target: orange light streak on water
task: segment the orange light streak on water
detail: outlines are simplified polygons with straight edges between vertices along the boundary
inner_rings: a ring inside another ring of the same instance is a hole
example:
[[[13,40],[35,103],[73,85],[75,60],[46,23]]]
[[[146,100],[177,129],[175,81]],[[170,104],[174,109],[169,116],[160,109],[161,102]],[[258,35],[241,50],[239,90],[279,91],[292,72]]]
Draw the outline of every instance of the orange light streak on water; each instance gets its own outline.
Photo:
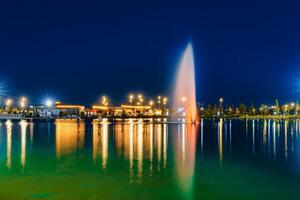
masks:
[[[174,139],[175,149],[175,157],[176,167],[177,171],[178,183],[183,195],[183,199],[192,199],[194,187],[194,178],[195,168],[197,135],[198,128],[198,124],[187,124],[183,123],[178,126],[178,133]]]

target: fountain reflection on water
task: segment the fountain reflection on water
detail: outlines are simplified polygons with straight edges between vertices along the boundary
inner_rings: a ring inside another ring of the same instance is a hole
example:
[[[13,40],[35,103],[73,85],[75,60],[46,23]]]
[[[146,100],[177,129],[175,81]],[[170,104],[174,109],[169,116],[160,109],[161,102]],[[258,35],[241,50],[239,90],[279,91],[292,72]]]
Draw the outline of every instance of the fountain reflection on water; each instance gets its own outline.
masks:
[[[178,182],[179,187],[180,187],[183,200],[184,199],[192,199],[193,195],[194,183],[195,163],[196,155],[196,143],[198,128],[198,124],[191,124],[181,123],[183,124],[178,124],[178,128],[177,133],[173,139],[175,148],[174,149],[176,167]]]
[[[192,44],[188,43],[187,47],[185,49],[179,62],[177,72],[175,85],[173,95],[173,101],[172,110],[175,110],[176,116],[181,118],[183,123],[178,125],[178,135],[174,138],[175,152],[175,160],[178,178],[178,182],[183,194],[183,198],[188,199],[192,198],[194,185],[194,173],[196,153],[196,141],[198,129],[197,118],[196,98],[195,73],[193,50]],[[201,121],[201,147],[203,147],[203,121]]]
[[[149,189],[149,184],[158,183],[162,193],[171,187],[173,192],[181,199],[199,199],[199,194],[203,193],[206,188],[205,184],[209,184],[211,179],[202,174],[210,175],[218,180],[218,173],[223,176],[223,171],[230,173],[227,169],[232,163],[245,158],[252,164],[261,159],[272,160],[272,164],[280,163],[286,165],[290,163],[299,165],[295,159],[299,153],[299,128],[300,124],[298,120],[256,120],[248,119],[247,121],[224,119],[217,121],[201,120],[199,131],[199,153],[196,160],[197,132],[197,124],[182,123],[170,124],[165,123],[157,124],[131,121],[125,122],[91,124],[64,121],[56,122],[56,129],[50,129],[50,140],[46,139],[49,135],[45,131],[48,124],[42,123],[34,124],[33,148],[28,149],[30,128],[27,122],[19,122],[7,121],[0,131],[4,152],[3,166],[7,166],[7,173],[23,173],[27,176],[33,176],[32,172],[44,174],[54,170],[34,163],[45,162],[52,166],[56,166],[55,172],[65,172],[59,174],[76,174],[73,178],[79,180],[86,176],[96,176],[103,172],[107,178],[111,176],[115,181],[110,183],[117,184],[122,181],[122,185],[128,183],[133,188],[138,187]],[[106,184],[108,180],[97,177],[94,183]],[[245,126],[249,126],[249,135],[245,138]],[[201,159],[201,163],[195,167],[197,159]],[[82,172],[84,166],[84,175],[75,177]],[[43,151],[45,145],[49,151]],[[117,191],[118,187],[110,186]],[[255,155],[251,154],[255,147]],[[233,147],[231,152],[231,142]]]

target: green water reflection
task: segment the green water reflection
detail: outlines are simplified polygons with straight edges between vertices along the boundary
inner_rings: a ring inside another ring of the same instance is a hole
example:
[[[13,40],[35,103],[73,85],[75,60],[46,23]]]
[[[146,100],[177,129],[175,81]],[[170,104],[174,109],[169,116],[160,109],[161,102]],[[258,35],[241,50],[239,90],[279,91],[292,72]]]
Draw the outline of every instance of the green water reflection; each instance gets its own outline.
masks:
[[[221,119],[219,120],[203,120],[198,124],[190,125],[186,124],[146,123],[141,121],[129,120],[125,122],[109,123],[105,121],[101,123],[88,123],[65,120],[59,120],[54,123],[35,123],[23,121],[1,121],[0,126],[0,199],[142,199],[262,199],[297,199],[300,186],[299,171],[300,163],[299,138],[300,124],[299,120],[287,121],[259,120],[235,120]]]

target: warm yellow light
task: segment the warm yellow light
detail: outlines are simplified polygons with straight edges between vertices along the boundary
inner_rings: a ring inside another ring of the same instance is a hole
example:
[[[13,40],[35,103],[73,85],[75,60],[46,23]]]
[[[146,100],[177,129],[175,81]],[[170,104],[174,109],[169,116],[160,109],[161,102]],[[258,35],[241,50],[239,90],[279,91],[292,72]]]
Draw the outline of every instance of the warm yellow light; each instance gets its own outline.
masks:
[[[222,97],[221,97],[219,100],[221,104],[224,100]]]
[[[292,102],[291,105],[291,107],[294,107],[295,105],[296,104]]]
[[[6,105],[7,107],[12,105],[12,99],[7,99],[6,101]]]
[[[26,97],[21,97],[21,101],[24,102],[28,101],[27,100]]]
[[[162,110],[158,109],[160,110],[156,110],[155,113],[157,115],[161,115],[162,114]]]
[[[80,105],[72,105],[60,104],[55,106],[57,107],[55,108],[62,109],[67,109],[65,108],[75,109],[84,110],[85,107]],[[48,107],[51,107],[53,103],[51,104],[49,104]],[[49,103],[51,103],[50,101]]]
[[[163,99],[163,103],[165,106],[168,100],[167,97],[164,97]]]
[[[123,109],[151,109],[151,106],[142,106],[136,105],[138,106],[130,105],[121,105],[121,109],[122,107],[121,111]]]
[[[106,106],[93,105],[92,107],[93,109],[104,110],[108,110],[108,107]]]
[[[144,98],[143,97],[142,94],[139,94],[138,97],[140,99]]]
[[[26,97],[21,97],[20,100],[20,107],[24,108],[26,105],[26,101],[27,101]]]
[[[25,102],[21,101],[20,104],[20,105],[23,109],[25,106]]]
[[[153,100],[150,100],[149,105],[151,106],[155,105],[154,104]]]
[[[101,100],[102,98],[102,104],[106,106],[108,105],[108,97],[104,96],[102,96]]]
[[[185,102],[186,101],[186,97],[183,96],[181,99],[182,102]]]

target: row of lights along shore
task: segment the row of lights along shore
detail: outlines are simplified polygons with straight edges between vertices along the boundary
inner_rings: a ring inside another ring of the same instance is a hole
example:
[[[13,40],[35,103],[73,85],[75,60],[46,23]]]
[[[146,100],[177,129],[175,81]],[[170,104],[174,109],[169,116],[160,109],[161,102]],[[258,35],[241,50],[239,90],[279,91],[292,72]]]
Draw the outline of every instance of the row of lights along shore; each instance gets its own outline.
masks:
[[[20,97],[19,101],[18,102],[19,107],[23,109],[25,109],[28,105],[28,101],[26,97]],[[7,108],[12,107],[13,105],[13,99],[9,98],[7,100],[6,98],[5,104]]]
[[[144,97],[142,94],[134,95],[135,94],[130,94],[128,97],[128,98],[130,105],[138,105],[136,106],[144,105],[145,102]],[[157,96],[157,100],[156,101],[157,105],[166,105],[168,101],[168,98],[167,97]],[[150,99],[148,103],[149,106],[154,106],[155,102],[153,99]]]
[[[152,106],[156,105],[161,106],[166,106],[168,102],[168,98],[166,97],[158,96],[156,97],[156,101],[152,99],[149,100],[148,103],[145,103],[145,98],[142,94],[138,94],[134,95],[135,94],[132,94],[128,95],[128,102],[130,105],[139,106],[146,106],[144,105]],[[18,103],[18,107],[24,109],[29,106],[28,101],[29,100],[25,97],[23,96],[19,98]],[[55,102],[55,101],[50,98],[48,98],[43,101],[42,105],[46,107],[50,107],[54,106]],[[100,101],[103,106],[108,106],[110,103],[110,101],[108,97],[106,96],[102,96],[100,100]],[[11,108],[14,104],[14,100],[11,98],[9,98],[5,100],[5,105],[7,108]]]

